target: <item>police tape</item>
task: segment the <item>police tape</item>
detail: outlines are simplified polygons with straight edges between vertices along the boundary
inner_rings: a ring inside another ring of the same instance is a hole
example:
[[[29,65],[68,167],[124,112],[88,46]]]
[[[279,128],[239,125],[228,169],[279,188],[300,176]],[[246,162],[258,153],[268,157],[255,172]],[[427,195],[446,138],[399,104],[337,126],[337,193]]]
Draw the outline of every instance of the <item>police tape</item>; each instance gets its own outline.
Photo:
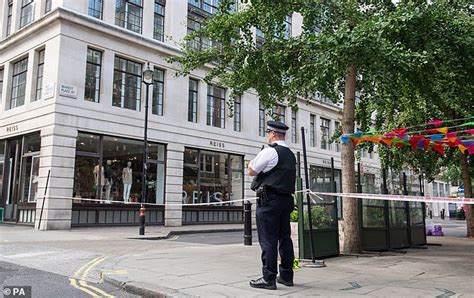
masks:
[[[323,201],[325,200],[322,196],[367,199],[376,200],[399,201],[435,203],[445,203],[468,204],[474,204],[474,198],[456,198],[442,197],[420,196],[396,195],[377,194],[359,193],[338,193],[316,192],[306,189],[294,192],[297,193],[307,193],[314,196]],[[139,205],[158,206],[197,206],[230,205],[247,201],[253,201],[258,199],[258,197],[249,197],[242,199],[223,201],[210,202],[192,203],[164,203],[166,204],[139,202],[129,202],[98,199],[92,199],[76,197],[45,196],[46,198],[53,199],[67,199],[75,201],[79,201],[92,202],[104,204],[113,204],[134,205],[141,206]],[[37,199],[42,199],[45,197],[41,197]]]

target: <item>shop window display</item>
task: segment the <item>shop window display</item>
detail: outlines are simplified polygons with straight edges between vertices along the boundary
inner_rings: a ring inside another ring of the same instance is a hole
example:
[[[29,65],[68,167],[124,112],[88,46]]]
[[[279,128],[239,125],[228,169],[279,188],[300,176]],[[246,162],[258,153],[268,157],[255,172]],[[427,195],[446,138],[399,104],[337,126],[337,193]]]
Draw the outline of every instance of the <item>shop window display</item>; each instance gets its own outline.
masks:
[[[142,141],[106,136],[100,136],[91,134],[79,133],[77,140],[75,175],[74,196],[96,199],[107,203],[115,201],[132,202],[142,202],[164,204],[164,183],[165,169],[164,165],[165,155],[165,145],[149,143],[147,189],[147,197],[141,200],[143,182],[142,178],[143,168],[143,145]]]
[[[183,188],[183,203],[187,204],[191,204],[213,202],[222,202],[222,205],[242,206],[241,202],[224,203],[227,201],[243,199],[243,157],[241,156],[210,151],[186,148],[184,155]]]

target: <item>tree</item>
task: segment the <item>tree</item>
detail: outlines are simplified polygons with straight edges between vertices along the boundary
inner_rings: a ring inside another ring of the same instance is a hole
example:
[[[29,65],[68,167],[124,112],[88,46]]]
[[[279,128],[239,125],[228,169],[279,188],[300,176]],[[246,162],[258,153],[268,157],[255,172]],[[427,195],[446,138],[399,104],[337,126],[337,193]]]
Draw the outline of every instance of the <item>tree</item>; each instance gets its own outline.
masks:
[[[183,56],[171,57],[170,61],[180,63],[180,75],[186,75],[193,69],[204,67],[209,69],[205,80],[210,81],[216,79],[232,90],[233,95],[240,95],[248,89],[255,89],[265,107],[270,108],[276,104],[285,102],[296,108],[298,98],[311,99],[318,91],[338,103],[343,103],[342,134],[354,133],[356,94],[360,94],[360,103],[366,104],[375,100],[386,99],[402,85],[406,86],[408,93],[414,84],[405,82],[413,77],[412,70],[421,67],[427,54],[413,51],[405,46],[404,39],[412,39],[416,21],[425,19],[426,7],[432,6],[424,1],[401,1],[396,4],[389,0],[376,1],[368,0],[314,0],[260,0],[244,1],[237,12],[229,12],[235,0],[222,0],[218,12],[203,23],[200,29],[188,34],[183,45]],[[346,253],[360,252],[361,246],[357,200],[344,197],[344,231],[346,235],[342,251]],[[355,193],[354,150],[351,139],[342,149],[342,192]],[[289,36],[285,19],[293,13],[303,16],[303,32]],[[212,40],[215,45],[196,51],[193,40]],[[262,45],[255,43],[254,28],[259,29],[264,38]],[[423,81],[417,77],[417,82]]]
[[[378,85],[378,90],[391,96],[373,99],[360,106],[357,115],[364,128],[368,128],[373,122],[372,115],[376,114],[374,125],[377,130],[388,131],[397,127],[408,127],[418,125],[410,130],[422,132],[429,127],[422,125],[432,119],[441,119],[450,121],[442,126],[454,126],[450,131],[466,129],[474,127],[456,127],[463,123],[454,119],[473,120],[474,111],[472,75],[474,68],[473,58],[474,52],[472,9],[467,1],[434,1],[430,5],[421,1],[416,7],[423,13],[412,19],[412,25],[418,29],[400,39],[405,48],[423,55],[423,63],[412,70],[408,80],[400,80],[396,90],[389,89],[391,85]],[[460,169],[460,179],[466,185],[465,196],[472,197],[472,191],[473,161],[465,154],[461,154],[458,148],[447,150],[444,156],[432,150],[428,151],[412,150],[409,146],[404,148],[380,148],[383,164],[393,168],[408,166],[422,171],[428,179],[440,173],[442,169]],[[467,237],[474,237],[474,206],[470,205],[467,215]],[[464,133],[464,138],[469,137]]]

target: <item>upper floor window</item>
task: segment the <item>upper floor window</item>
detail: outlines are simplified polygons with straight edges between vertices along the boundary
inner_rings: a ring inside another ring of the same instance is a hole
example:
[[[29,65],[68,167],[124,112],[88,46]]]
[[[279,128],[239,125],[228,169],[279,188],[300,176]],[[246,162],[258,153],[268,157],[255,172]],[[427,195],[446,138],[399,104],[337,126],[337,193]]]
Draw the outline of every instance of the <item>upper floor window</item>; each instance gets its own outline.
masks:
[[[292,17],[291,15],[287,15],[285,18],[284,24],[285,28],[285,39],[289,39],[292,35]]]
[[[323,118],[321,118],[321,127],[320,125],[321,133],[321,149],[329,149],[329,138],[330,120]]]
[[[291,139],[293,143],[297,143],[297,132],[298,134],[297,127],[297,112],[296,110],[292,110],[292,118],[291,127],[292,131],[291,132]]]
[[[4,70],[2,67],[0,70],[0,104],[1,104],[3,100],[2,96],[3,92],[3,82]]]
[[[338,140],[336,140],[335,144],[336,152],[340,152],[340,145]],[[340,122],[336,121],[335,124],[336,131],[340,130]]]
[[[44,9],[45,13],[46,13],[50,11],[51,11],[52,5],[52,0],[46,0],[45,3],[45,11]]]
[[[207,38],[196,36],[193,40],[189,42],[189,46],[193,48],[194,50],[199,51],[210,47],[211,45],[211,41]],[[193,15],[188,17],[187,24],[187,30],[188,34],[189,34],[200,29],[203,19],[197,16]]]
[[[225,89],[212,85],[208,85],[207,110],[207,125],[221,128],[225,128]]]
[[[10,101],[9,109],[14,108],[23,105],[25,100],[26,88],[26,82],[28,66],[28,59],[27,57],[13,64],[12,85]]]
[[[260,101],[259,106],[259,136],[264,137],[265,137],[265,108],[264,106]]]
[[[188,3],[195,7],[199,8],[210,14],[215,14],[217,11],[217,9],[221,1],[222,0],[188,0]]]
[[[8,0],[7,17],[6,32],[6,36],[8,36],[11,34],[12,20],[13,4],[13,0]]]
[[[310,117],[310,128],[309,132],[310,136],[310,145],[311,147],[315,147],[316,145],[315,138],[316,140],[316,135],[315,126],[316,116],[311,114]]]
[[[164,30],[165,8],[165,0],[155,0],[154,7],[154,39],[161,41],[164,41]]]
[[[256,30],[256,47],[258,48],[262,46],[265,40],[265,37],[263,32],[257,27]]]
[[[27,25],[33,21],[34,19],[34,0],[22,0],[21,6],[21,10],[20,27],[21,28]]]
[[[285,116],[286,107],[281,105],[278,105],[274,107],[272,113],[272,118],[277,121],[279,121],[283,123],[286,123],[286,114]]]
[[[153,94],[152,109],[152,113],[158,115],[162,116],[163,114],[164,82],[164,70],[163,70],[156,68],[154,69],[153,82]]]
[[[189,87],[188,108],[188,121],[193,122],[197,122],[197,116],[198,96],[198,80],[193,79],[189,79]]]
[[[96,18],[101,19],[103,18],[103,0],[88,0],[88,15]]]
[[[45,50],[43,49],[38,52],[37,77],[36,82],[36,91],[35,100],[40,100],[42,95],[43,82],[44,66],[44,60]]]
[[[241,131],[241,97],[239,96],[234,99],[234,131]]]
[[[114,64],[113,105],[114,106],[120,107],[133,110],[140,111],[141,101],[141,92],[142,64],[137,62],[116,56]]]
[[[115,19],[115,24],[119,26],[127,29],[137,33],[141,33],[142,29],[142,11],[143,9],[142,4],[142,0],[116,0]]]
[[[99,102],[100,100],[101,71],[102,57],[102,52],[94,49],[88,48],[87,53],[86,79],[85,84],[85,94],[84,98],[86,101]]]

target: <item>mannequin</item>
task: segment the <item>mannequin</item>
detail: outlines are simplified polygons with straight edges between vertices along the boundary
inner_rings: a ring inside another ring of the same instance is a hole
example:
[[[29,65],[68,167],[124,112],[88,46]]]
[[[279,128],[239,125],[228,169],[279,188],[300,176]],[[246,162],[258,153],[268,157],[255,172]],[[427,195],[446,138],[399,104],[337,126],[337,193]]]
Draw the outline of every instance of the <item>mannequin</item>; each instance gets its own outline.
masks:
[[[123,188],[123,200],[126,204],[130,202],[130,191],[132,183],[132,171],[131,167],[132,163],[128,160],[127,165],[123,170],[122,172]]]
[[[99,164],[97,164],[94,168],[93,172],[94,176],[94,181],[96,188],[96,199],[99,199],[102,191],[102,188],[105,183],[104,171],[104,167],[101,167],[100,171],[101,179],[99,179]]]
[[[113,172],[112,166],[112,162],[111,160],[107,160],[105,167],[104,173],[105,179],[105,184],[106,188],[105,199],[107,203],[110,203],[110,195],[113,182],[112,178]]]

